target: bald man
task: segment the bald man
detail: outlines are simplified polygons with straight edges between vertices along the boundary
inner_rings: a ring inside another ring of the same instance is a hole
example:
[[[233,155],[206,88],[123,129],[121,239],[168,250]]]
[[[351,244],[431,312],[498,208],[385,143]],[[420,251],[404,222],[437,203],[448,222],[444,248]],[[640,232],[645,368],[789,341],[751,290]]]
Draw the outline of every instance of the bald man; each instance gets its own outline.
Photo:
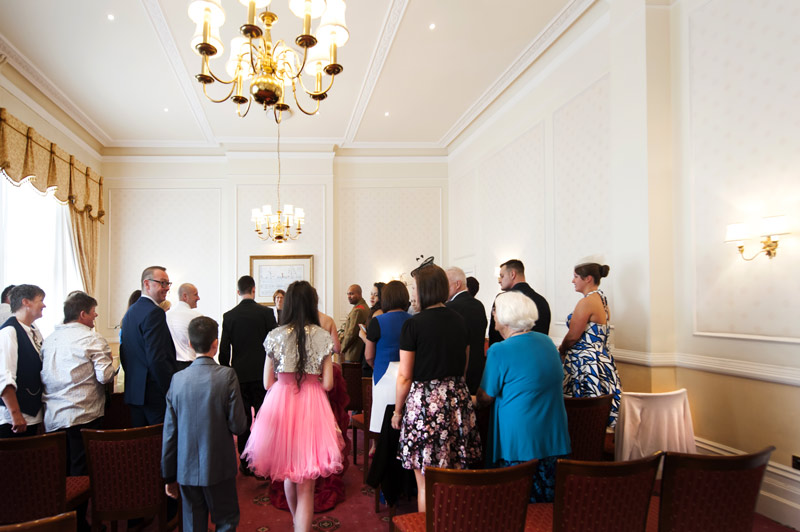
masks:
[[[199,297],[197,288],[192,283],[183,283],[178,290],[179,302],[166,313],[167,324],[175,346],[177,363],[177,367],[179,371],[188,367],[196,359],[196,354],[190,343],[188,335],[188,325],[191,320],[202,315],[196,308]]]
[[[359,324],[365,325],[369,318],[370,310],[362,295],[362,290],[359,285],[355,284],[348,287],[347,296],[349,303],[353,306],[347,317],[343,331],[340,335],[341,352],[343,360],[347,362],[356,362],[361,363],[364,356],[365,345],[359,336]]]

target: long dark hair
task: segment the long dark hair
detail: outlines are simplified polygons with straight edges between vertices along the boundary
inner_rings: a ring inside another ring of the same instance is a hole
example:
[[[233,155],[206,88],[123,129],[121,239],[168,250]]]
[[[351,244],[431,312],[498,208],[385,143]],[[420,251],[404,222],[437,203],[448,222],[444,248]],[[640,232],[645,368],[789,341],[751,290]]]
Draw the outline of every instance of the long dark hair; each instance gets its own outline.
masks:
[[[312,324],[319,326],[318,301],[318,296],[314,287],[306,281],[296,281],[289,285],[285,296],[281,322],[294,328],[296,335],[298,358],[297,367],[295,372],[298,389],[305,374],[305,368],[307,356],[305,327]]]

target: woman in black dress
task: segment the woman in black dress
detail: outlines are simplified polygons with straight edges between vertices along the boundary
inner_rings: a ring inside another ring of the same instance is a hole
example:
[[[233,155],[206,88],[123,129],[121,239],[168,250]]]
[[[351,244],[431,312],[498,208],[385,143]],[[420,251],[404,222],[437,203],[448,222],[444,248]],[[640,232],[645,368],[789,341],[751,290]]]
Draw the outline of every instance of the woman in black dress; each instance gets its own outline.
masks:
[[[448,282],[444,270],[434,264],[416,271],[417,299],[421,312],[404,322],[400,340],[400,361],[396,391],[396,407],[392,419],[392,427],[401,430],[398,456],[404,468],[414,470],[418,489],[418,509],[425,512],[425,493],[424,468],[428,466],[458,469],[463,469],[480,460],[481,453],[480,438],[476,429],[476,419],[465,378],[468,356],[467,332],[463,317],[444,305],[448,295]]]

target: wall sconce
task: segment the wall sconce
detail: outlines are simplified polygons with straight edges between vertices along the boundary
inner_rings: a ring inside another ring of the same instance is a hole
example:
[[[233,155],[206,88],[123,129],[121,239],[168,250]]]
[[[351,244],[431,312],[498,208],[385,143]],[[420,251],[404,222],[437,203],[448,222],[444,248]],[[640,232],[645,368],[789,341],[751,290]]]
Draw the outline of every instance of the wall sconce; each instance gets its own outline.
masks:
[[[750,258],[744,257],[744,241],[757,237],[749,224],[741,223],[729,224],[727,227],[725,243],[735,243],[741,256],[745,261],[751,261],[760,254],[764,253],[771,259],[776,255],[778,246],[779,236],[789,234],[787,217],[783,215],[762,218],[760,222],[760,228],[758,235],[764,239],[761,241],[762,249]]]

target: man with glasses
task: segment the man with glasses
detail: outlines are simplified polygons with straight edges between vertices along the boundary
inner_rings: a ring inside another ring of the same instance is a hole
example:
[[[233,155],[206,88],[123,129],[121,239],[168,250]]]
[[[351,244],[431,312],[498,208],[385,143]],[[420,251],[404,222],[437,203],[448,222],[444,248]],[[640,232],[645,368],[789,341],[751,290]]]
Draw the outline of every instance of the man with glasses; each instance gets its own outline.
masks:
[[[177,370],[175,347],[168,328],[165,311],[159,306],[165,299],[171,285],[165,268],[160,266],[151,266],[144,270],[141,277],[142,295],[127,311],[122,321],[120,359],[125,372],[125,403],[130,406],[132,426],[137,427],[163,423],[166,409],[166,394],[169,388],[172,376]]]

